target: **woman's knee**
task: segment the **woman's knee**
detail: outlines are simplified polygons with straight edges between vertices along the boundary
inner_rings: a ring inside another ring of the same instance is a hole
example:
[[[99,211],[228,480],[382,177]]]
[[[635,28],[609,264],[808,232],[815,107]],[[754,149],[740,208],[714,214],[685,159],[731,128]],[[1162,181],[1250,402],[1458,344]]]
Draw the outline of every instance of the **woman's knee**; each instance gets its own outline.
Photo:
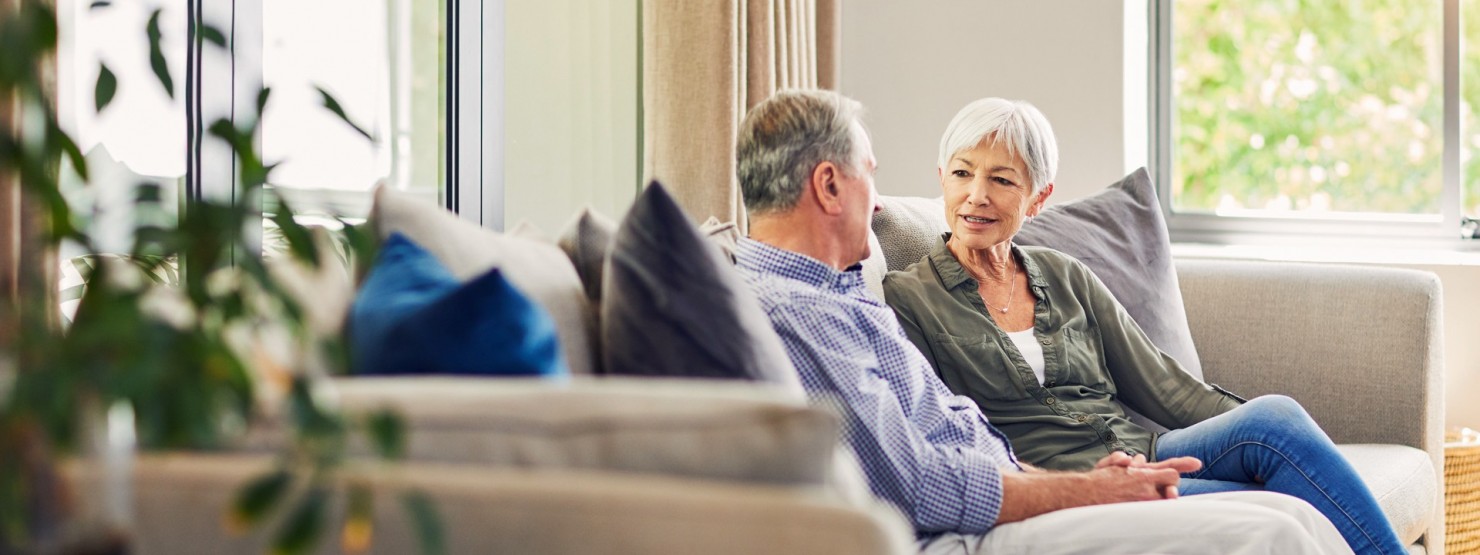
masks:
[[[1272,422],[1287,423],[1300,423],[1313,422],[1308,413],[1300,403],[1292,398],[1282,395],[1266,395],[1252,399],[1237,410],[1248,413],[1248,417]]]

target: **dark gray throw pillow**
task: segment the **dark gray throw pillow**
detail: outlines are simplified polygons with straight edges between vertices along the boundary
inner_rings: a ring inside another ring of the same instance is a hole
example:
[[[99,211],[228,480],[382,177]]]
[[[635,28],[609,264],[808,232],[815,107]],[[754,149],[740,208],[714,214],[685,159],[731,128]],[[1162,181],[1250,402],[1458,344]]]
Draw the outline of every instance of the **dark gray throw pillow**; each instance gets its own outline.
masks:
[[[662,186],[654,182],[641,194],[619,226],[605,267],[600,322],[605,372],[612,374],[750,379],[782,384],[801,397],[801,384],[780,341],[752,293],[717,246],[702,234]]]
[[[1044,246],[1069,254],[1089,267],[1115,296],[1155,345],[1181,363],[1186,371],[1201,380],[1202,370],[1189,328],[1171,253],[1169,236],[1154,186],[1146,169],[1140,168],[1096,195],[1048,208],[1019,232],[1015,239],[1017,244]]]

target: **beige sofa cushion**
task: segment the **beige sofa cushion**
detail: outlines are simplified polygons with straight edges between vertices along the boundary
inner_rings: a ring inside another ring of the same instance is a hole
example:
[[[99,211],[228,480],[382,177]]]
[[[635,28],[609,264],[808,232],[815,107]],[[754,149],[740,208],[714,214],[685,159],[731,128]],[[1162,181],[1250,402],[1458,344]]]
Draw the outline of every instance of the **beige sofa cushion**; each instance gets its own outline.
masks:
[[[412,460],[551,469],[596,469],[782,484],[830,484],[838,470],[834,459],[840,426],[838,418],[827,411],[786,400],[775,387],[751,383],[647,378],[578,378],[562,383],[531,379],[491,379],[448,377],[355,378],[334,381],[341,405],[352,412],[391,406],[409,420],[408,455]]]
[[[450,212],[398,192],[386,185],[376,188],[372,218],[377,233],[382,240],[394,232],[400,232],[433,254],[457,279],[466,280],[498,266],[514,286],[547,310],[555,322],[565,358],[572,374],[594,374],[596,355],[592,340],[596,330],[593,311],[589,308],[581,281],[569,259],[557,246],[541,241],[498,233],[461,219]]]
[[[367,554],[410,554],[421,553],[399,493],[413,488],[430,496],[444,530],[447,554],[508,554],[575,553],[589,555],[705,553],[711,555],[845,553],[863,555],[904,555],[914,553],[913,532],[901,515],[879,502],[860,507],[840,504],[809,489],[735,484],[671,477],[572,471],[537,471],[414,462],[376,474],[370,466],[351,466],[347,477],[371,484],[376,493],[372,544]],[[273,468],[275,458],[267,455],[168,454],[142,456],[133,472],[135,489],[130,537],[132,551],[154,555],[197,554],[260,554],[268,551],[271,528],[231,535],[223,523],[232,497],[245,482]],[[316,553],[340,553],[341,505],[335,502]]]
[[[1348,444],[1338,445],[1338,449],[1354,467],[1372,492],[1403,543],[1410,544],[1421,536],[1429,524],[1438,504],[1438,479],[1428,453],[1411,447],[1396,445]]]

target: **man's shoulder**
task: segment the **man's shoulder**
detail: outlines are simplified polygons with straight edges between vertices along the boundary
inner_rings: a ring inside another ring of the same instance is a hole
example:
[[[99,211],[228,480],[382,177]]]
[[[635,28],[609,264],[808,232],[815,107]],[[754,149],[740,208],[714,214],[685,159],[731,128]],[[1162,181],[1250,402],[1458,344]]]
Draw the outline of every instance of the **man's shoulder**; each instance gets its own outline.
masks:
[[[767,313],[815,310],[823,308],[845,308],[851,300],[843,294],[806,285],[784,277],[772,275],[756,275],[746,277],[748,282],[763,308]]]

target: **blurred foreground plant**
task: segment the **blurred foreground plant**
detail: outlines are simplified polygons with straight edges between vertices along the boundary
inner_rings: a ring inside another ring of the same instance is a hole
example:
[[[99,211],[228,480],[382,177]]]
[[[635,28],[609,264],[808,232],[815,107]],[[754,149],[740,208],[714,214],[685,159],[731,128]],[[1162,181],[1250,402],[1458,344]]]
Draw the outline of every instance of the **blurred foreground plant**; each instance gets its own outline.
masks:
[[[125,407],[141,449],[219,449],[244,432],[260,408],[261,384],[253,376],[253,339],[262,327],[279,326],[342,372],[347,357],[340,338],[317,338],[306,325],[303,311],[268,269],[253,232],[266,219],[276,225],[292,257],[311,268],[337,262],[294,217],[292,209],[265,186],[274,166],[261,160],[255,149],[258,120],[271,95],[265,88],[256,96],[256,113],[210,124],[208,138],[229,144],[236,159],[238,200],[191,199],[172,222],[139,226],[125,257],[103,252],[61,192],[58,176],[65,166],[94,188],[81,150],[59,124],[53,95],[57,26],[54,8],[46,0],[0,0],[0,111],[0,194],[14,193],[29,209],[22,223],[37,241],[24,244],[0,299],[0,455],[0,553],[126,549],[121,546],[83,546],[62,533],[57,524],[69,518],[69,495],[60,462],[82,450],[87,422],[114,407]],[[353,417],[339,413],[314,392],[322,375],[291,367],[282,408],[275,409],[291,432],[278,469],[243,486],[225,520],[239,530],[277,521],[271,548],[280,553],[303,553],[314,547],[327,528],[329,499],[344,494],[349,509],[340,535],[347,551],[362,549],[372,540],[372,489],[363,478],[345,478],[344,467],[355,464],[345,450],[351,433],[366,433],[381,460],[398,460],[404,452],[404,423],[391,411]],[[63,242],[78,246],[91,261],[75,318],[65,329],[57,319],[53,256]],[[439,520],[426,497],[412,490],[401,498],[428,553],[443,550]],[[174,97],[174,82],[161,55],[158,11],[146,28],[157,83]],[[354,259],[369,261],[375,241],[360,228],[346,225],[341,231]],[[106,110],[118,86],[116,75],[100,66],[95,88],[95,110]],[[166,211],[156,184],[137,187],[136,209]],[[220,48],[227,44],[221,31],[198,25],[196,36]],[[325,106],[354,125],[325,91]],[[91,8],[108,9],[109,1],[99,0]],[[283,510],[286,518],[267,518]]]

